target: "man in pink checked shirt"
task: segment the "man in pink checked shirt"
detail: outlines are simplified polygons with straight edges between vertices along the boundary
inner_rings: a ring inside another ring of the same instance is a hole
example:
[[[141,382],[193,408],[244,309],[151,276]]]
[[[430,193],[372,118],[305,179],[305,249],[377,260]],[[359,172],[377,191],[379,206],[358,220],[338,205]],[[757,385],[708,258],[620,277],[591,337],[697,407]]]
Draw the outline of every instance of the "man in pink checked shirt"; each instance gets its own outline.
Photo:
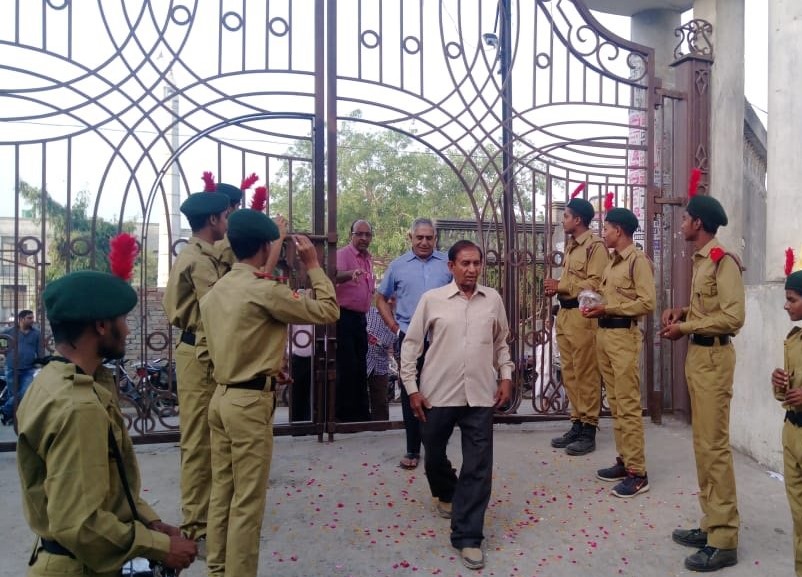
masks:
[[[337,325],[337,345],[336,364],[337,368],[336,391],[336,419],[341,422],[371,421],[368,397],[366,359],[368,347],[366,317],[372,301],[375,287],[371,257],[368,249],[373,237],[372,227],[366,220],[355,220],[350,229],[350,243],[337,251],[336,295],[341,312]]]

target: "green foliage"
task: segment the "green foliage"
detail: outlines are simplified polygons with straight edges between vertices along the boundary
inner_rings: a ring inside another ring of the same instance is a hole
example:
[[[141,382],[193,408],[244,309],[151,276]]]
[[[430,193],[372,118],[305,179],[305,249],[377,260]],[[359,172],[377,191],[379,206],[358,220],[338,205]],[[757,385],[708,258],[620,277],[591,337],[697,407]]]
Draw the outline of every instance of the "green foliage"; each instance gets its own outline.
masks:
[[[417,217],[502,223],[501,202],[502,191],[497,177],[501,167],[501,154],[496,150],[468,158],[454,155],[448,158],[452,166],[434,152],[424,148],[408,135],[390,130],[362,130],[357,122],[344,121],[338,129],[337,230],[340,247],[349,241],[349,226],[355,219],[365,219],[373,225],[374,235],[371,250],[377,261],[389,261],[408,249],[407,230],[412,221]],[[311,162],[299,160],[312,158],[312,141],[301,141],[287,151],[287,158],[279,169],[276,182],[270,184],[271,214],[291,215],[293,231],[312,231],[313,168]],[[526,169],[516,176],[515,211],[517,219],[531,223],[534,217],[532,194],[534,176]],[[543,191],[545,187],[538,176],[538,190]],[[460,237],[471,238],[476,234],[463,232]],[[357,120],[361,114],[357,111],[351,116]],[[447,248],[449,243],[441,243],[441,248]]]
[[[118,230],[117,225],[99,216],[95,217],[90,214],[90,199],[88,191],[80,191],[72,200],[69,211],[65,206],[54,200],[50,194],[23,181],[20,184],[20,196],[31,205],[31,216],[37,222],[41,222],[44,217],[47,228],[47,256],[46,281],[58,278],[68,272],[88,269],[109,272],[109,241],[120,232],[126,232],[134,234],[140,230],[136,222],[124,222],[122,231]],[[156,286],[157,267],[153,255],[148,255],[148,277],[146,281],[149,286]],[[135,267],[133,280],[140,279],[141,255]]]

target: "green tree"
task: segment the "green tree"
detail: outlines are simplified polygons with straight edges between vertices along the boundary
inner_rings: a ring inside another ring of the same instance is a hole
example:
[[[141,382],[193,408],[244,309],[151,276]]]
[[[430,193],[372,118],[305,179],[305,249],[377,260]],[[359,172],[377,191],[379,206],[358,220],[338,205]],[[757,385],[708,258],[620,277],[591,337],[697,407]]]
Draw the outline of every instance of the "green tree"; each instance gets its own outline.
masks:
[[[69,212],[64,205],[54,200],[50,194],[21,180],[20,185],[20,196],[30,204],[32,218],[37,222],[45,220],[47,228],[47,260],[46,277],[47,281],[63,276],[66,272],[90,269],[109,272],[109,241],[120,232],[135,233],[140,229],[135,222],[124,222],[121,232],[116,224],[99,216],[93,218],[89,211],[90,205],[90,196],[88,191],[80,191],[72,200]],[[157,267],[153,255],[145,255],[148,260],[148,277],[145,282],[150,286],[156,285]],[[141,254],[134,268],[133,279],[140,279]]]

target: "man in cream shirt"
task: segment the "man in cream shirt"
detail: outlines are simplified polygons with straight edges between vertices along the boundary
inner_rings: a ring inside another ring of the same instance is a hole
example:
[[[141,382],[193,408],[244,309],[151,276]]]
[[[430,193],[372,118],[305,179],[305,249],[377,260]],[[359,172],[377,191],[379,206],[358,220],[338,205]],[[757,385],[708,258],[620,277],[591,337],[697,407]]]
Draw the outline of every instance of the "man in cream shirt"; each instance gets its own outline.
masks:
[[[470,241],[460,240],[448,251],[448,266],[454,277],[450,284],[424,293],[415,311],[401,350],[401,377],[410,399],[412,410],[422,424],[422,437],[425,450],[425,472],[432,494],[437,500],[437,514],[451,519],[451,544],[459,550],[462,563],[470,569],[481,569],[485,563],[482,547],[484,518],[491,493],[493,454],[493,416],[496,408],[510,402],[512,366],[507,342],[508,324],[502,300],[495,290],[477,283],[484,265],[481,249]],[[458,478],[447,456],[446,448],[455,425],[460,426],[463,457],[462,467]],[[430,343],[417,385],[415,377],[417,360],[423,350],[425,337]]]

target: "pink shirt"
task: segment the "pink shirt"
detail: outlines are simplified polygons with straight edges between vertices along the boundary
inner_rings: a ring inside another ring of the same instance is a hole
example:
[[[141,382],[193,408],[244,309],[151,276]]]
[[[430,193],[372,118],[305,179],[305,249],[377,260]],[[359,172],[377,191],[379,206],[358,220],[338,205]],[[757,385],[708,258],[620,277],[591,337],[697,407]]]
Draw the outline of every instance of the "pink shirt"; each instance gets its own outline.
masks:
[[[350,280],[336,285],[337,300],[340,307],[357,312],[367,313],[371,304],[375,287],[372,263],[370,253],[360,254],[354,245],[350,244],[337,251],[337,271],[345,271],[359,269],[366,271],[366,274],[360,275],[356,281]]]

